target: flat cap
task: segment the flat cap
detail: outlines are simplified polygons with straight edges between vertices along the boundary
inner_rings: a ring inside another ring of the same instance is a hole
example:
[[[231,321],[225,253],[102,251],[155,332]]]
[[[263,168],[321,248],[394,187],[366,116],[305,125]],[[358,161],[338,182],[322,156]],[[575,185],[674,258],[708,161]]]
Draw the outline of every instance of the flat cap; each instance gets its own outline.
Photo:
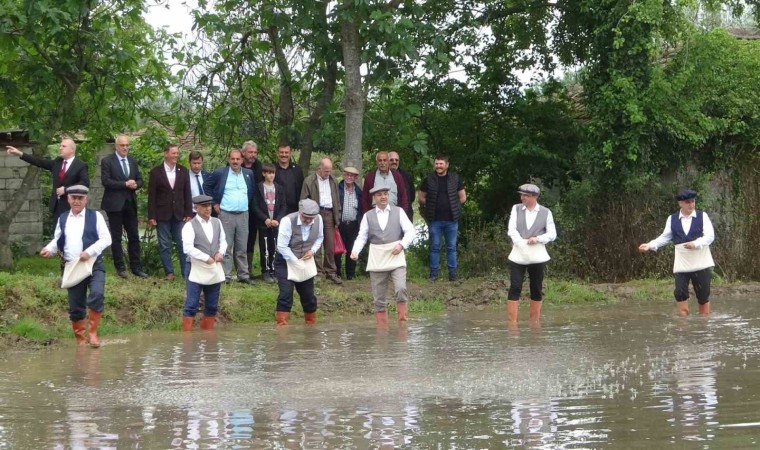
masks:
[[[87,196],[89,193],[89,189],[87,186],[81,185],[74,185],[67,188],[66,189],[66,194],[71,195],[83,196]]]
[[[679,201],[691,200],[696,199],[697,195],[696,191],[695,191],[691,189],[684,189],[679,192],[676,196],[676,200]]]
[[[299,210],[303,215],[312,217],[319,215],[319,207],[318,203],[313,200],[309,199],[304,199],[299,202]]]
[[[537,186],[533,184],[524,184],[518,187],[518,193],[528,195],[534,195],[538,196],[540,193],[540,188]]]
[[[360,176],[358,169],[352,166],[348,166],[343,169],[344,172],[353,174],[358,176],[359,174]]]
[[[370,190],[370,194],[373,195],[376,193],[386,191],[390,191],[390,188],[386,186],[375,186]]]
[[[192,198],[192,202],[195,204],[200,204],[213,203],[213,199],[211,196],[205,195],[197,195]]]

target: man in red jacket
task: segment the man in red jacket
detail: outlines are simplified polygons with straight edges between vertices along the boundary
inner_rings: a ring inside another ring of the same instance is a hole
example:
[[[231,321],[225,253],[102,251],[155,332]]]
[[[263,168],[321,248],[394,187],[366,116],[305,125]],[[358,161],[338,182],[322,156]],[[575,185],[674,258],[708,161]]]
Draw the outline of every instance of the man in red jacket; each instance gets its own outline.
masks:
[[[188,169],[176,163],[179,157],[179,150],[177,145],[170,144],[164,148],[164,161],[150,171],[149,178],[148,213],[149,225],[157,227],[160,257],[164,268],[167,280],[174,280],[175,276],[172,260],[171,244],[173,239],[179,256],[180,270],[184,279],[185,273],[184,261],[186,260],[183,248],[181,233],[184,223],[193,217],[190,181]]]
[[[363,184],[361,204],[362,213],[365,213],[371,209],[373,205],[373,199],[369,191],[375,187],[387,187],[389,190],[389,204],[393,206],[398,206],[406,211],[409,207],[407,191],[407,187],[401,174],[397,171],[390,168],[389,153],[384,151],[377,153],[376,158],[377,170],[367,173]]]

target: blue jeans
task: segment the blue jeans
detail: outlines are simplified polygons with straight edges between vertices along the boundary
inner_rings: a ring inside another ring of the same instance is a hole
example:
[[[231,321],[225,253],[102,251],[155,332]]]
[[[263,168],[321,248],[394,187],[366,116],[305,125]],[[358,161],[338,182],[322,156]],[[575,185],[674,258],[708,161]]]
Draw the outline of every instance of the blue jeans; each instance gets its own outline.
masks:
[[[159,248],[160,258],[166,275],[170,274],[174,274],[174,269],[172,261],[172,238],[178,253],[180,264],[180,269],[183,279],[185,276],[185,271],[184,262],[186,258],[183,251],[181,231],[184,225],[183,221],[172,218],[168,221],[157,221],[157,233]]]
[[[201,285],[188,280],[186,282],[186,298],[182,316],[189,317],[195,317],[199,307],[201,290],[205,294],[204,312],[204,316],[209,317],[216,316],[218,309],[218,302],[220,297],[221,283],[210,285]],[[189,276],[190,267],[190,263],[186,261],[185,267],[185,271]]]
[[[438,276],[440,264],[440,256],[441,238],[444,237],[446,242],[446,249],[448,273],[450,277],[456,275],[457,263],[457,246],[458,222],[448,221],[433,221],[429,223],[430,251],[430,274],[433,276]]]

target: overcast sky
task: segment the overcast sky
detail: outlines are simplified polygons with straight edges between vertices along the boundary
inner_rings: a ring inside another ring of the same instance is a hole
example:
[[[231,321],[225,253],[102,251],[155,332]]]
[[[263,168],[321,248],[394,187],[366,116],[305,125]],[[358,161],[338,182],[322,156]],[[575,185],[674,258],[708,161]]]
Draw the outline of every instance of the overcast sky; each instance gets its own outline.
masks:
[[[148,2],[148,11],[145,16],[148,23],[155,27],[165,27],[168,31],[173,33],[178,32],[185,34],[191,33],[191,29],[193,24],[192,17],[190,13],[191,9],[197,6],[196,0],[163,0],[159,6]]]

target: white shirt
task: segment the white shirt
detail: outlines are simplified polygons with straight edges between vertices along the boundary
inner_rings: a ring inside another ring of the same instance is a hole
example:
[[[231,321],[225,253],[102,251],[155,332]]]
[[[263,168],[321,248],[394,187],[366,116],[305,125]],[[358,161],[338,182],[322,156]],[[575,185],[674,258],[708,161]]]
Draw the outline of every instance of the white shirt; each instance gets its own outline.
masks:
[[[319,194],[319,206],[325,208],[332,208],[332,195],[329,176],[324,179],[317,175],[316,177],[318,182]]]
[[[64,249],[58,249],[57,242],[61,235],[60,221],[57,222],[53,239],[45,247],[49,252],[54,253],[62,250],[64,254],[64,258],[67,262],[79,259],[82,252],[85,250],[90,257],[97,257],[107,248],[112,244],[110,232],[104,219],[100,212],[96,211],[96,227],[98,240],[86,249],[83,249],[83,243],[82,239],[85,225],[85,208],[78,214],[74,214],[73,211],[69,211],[65,229],[66,237]]]
[[[714,240],[714,229],[710,219],[704,211],[702,214],[703,222],[703,236],[698,238],[693,241],[696,248],[701,248],[705,246],[709,246]],[[668,216],[663,233],[657,238],[649,242],[649,250],[655,251],[672,241],[671,218],[673,216]],[[679,217],[685,234],[689,233],[692,223],[692,219],[696,217],[696,210],[686,217],[679,210]]]
[[[528,241],[523,239],[516,227],[517,225],[517,215],[518,207],[525,211],[526,227],[529,230],[534,224],[541,206],[537,203],[535,207],[531,212],[525,205],[519,204],[513,207],[508,224],[508,235],[512,240],[513,244],[517,245]],[[557,236],[556,232],[556,228],[551,210],[547,210],[548,213],[545,233],[536,237],[539,243],[546,244],[555,240]]]
[[[170,185],[172,189],[174,188],[176,177],[176,169],[177,167],[175,163],[174,167],[169,167],[165,162],[164,164],[164,168]]]
[[[63,160],[65,163],[64,169],[65,167],[64,173],[68,172],[69,169],[72,163],[75,158],[75,156],[73,156],[71,157]],[[54,174],[57,176],[58,176],[58,174]]]
[[[129,177],[130,172],[129,171],[130,167],[129,166],[129,161],[127,157],[128,156],[121,156],[118,152],[114,152],[117,158],[120,169],[124,172],[124,168],[126,164],[127,171],[125,174],[125,176]]]
[[[283,257],[287,261],[296,261],[298,259],[289,247],[292,234],[291,220],[288,218],[284,218],[280,223],[277,240],[277,250]],[[323,228],[323,223],[320,219],[318,234],[317,238],[311,249],[312,253],[315,254],[321,246],[324,239]],[[300,213],[297,218],[297,224],[301,229],[301,233],[304,240],[307,240],[314,222],[307,224],[302,223]]]
[[[403,209],[399,209],[399,217],[400,225],[404,233],[401,244],[404,249],[408,248],[414,240],[416,236],[416,230]],[[360,226],[359,232],[350,253],[360,253],[364,247],[369,238],[369,231],[368,227],[367,214],[364,214]],[[381,229],[385,230],[389,220],[391,208],[389,204],[384,210],[376,206],[375,210],[377,214],[378,223]]]
[[[206,254],[194,246],[195,236],[195,229],[192,224],[192,221],[188,221],[182,228],[182,233],[183,251],[188,257],[206,262],[210,258],[214,256]],[[200,215],[196,215],[192,220],[196,220],[200,223],[201,227],[209,242],[213,242],[213,228],[212,221],[217,220],[216,218],[210,217],[208,221],[202,219]],[[220,221],[220,234],[219,253],[224,255],[227,248],[226,236]]]

